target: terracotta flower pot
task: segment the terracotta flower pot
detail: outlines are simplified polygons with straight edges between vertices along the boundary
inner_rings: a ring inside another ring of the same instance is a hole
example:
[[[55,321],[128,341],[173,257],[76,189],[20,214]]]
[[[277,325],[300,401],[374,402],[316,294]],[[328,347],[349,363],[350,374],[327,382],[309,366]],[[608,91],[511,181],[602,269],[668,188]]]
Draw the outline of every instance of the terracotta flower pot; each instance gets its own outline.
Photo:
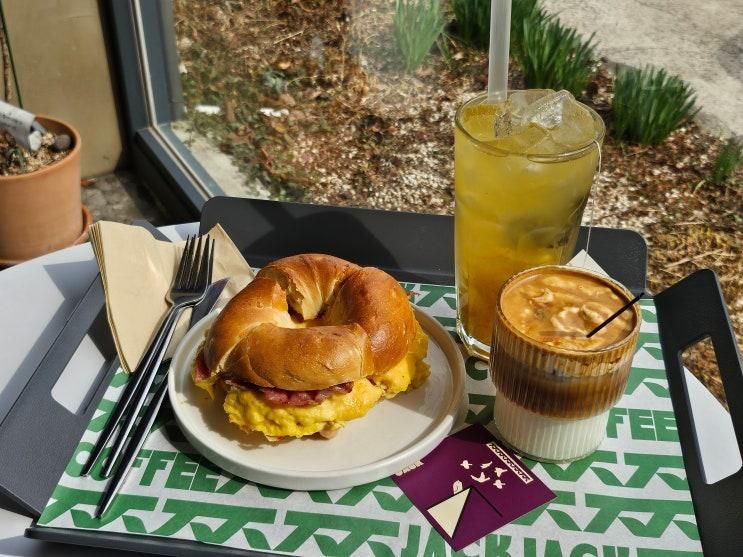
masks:
[[[64,133],[72,137],[73,149],[62,159],[31,173],[9,176],[0,176],[0,264],[10,264],[32,258],[83,241],[87,238],[87,227],[90,223],[90,214],[82,207],[80,185],[80,162],[81,138],[75,129],[63,121],[40,116],[36,119],[50,131],[56,134]]]

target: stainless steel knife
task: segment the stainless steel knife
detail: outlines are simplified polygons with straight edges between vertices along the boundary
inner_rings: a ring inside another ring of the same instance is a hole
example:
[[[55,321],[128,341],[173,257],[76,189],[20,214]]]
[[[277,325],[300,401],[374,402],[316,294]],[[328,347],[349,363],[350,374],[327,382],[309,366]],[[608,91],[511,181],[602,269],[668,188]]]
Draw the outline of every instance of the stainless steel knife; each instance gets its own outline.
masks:
[[[229,278],[223,278],[223,279],[213,282],[208,288],[203,300],[193,308],[188,326],[189,330],[199,321],[210,313],[229,280]]]

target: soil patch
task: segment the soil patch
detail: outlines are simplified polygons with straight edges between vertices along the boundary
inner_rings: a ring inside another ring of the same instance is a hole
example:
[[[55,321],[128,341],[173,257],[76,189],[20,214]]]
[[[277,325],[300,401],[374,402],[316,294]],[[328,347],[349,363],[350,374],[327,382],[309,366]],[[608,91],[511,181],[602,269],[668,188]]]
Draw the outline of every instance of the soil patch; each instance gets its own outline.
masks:
[[[45,133],[42,137],[41,145],[36,152],[29,151],[18,145],[13,137],[6,132],[1,132],[0,137],[0,175],[7,176],[25,174],[33,172],[51,164],[65,157],[70,152],[69,148],[61,149],[55,146],[56,136],[51,133]]]

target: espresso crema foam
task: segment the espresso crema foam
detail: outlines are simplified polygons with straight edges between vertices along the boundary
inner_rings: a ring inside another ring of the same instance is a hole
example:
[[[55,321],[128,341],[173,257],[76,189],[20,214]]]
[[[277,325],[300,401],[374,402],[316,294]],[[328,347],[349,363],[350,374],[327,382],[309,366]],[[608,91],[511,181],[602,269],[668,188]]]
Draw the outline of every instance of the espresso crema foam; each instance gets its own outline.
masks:
[[[530,275],[508,287],[503,293],[501,306],[507,320],[519,331],[538,342],[557,347],[576,350],[588,350],[605,348],[626,338],[635,327],[635,313],[630,310],[625,311],[590,338],[586,335],[629,301],[613,284],[593,276],[561,268],[553,268],[553,270]]]
[[[586,335],[630,300],[630,294],[616,283],[597,275],[565,267],[549,266],[525,271],[512,278],[503,288],[497,307],[491,359],[492,376],[498,392],[495,417],[498,430],[507,442],[527,455],[546,460],[570,460],[590,453],[603,440],[607,413],[623,394],[627,382],[641,315],[637,307],[630,307],[589,339]]]

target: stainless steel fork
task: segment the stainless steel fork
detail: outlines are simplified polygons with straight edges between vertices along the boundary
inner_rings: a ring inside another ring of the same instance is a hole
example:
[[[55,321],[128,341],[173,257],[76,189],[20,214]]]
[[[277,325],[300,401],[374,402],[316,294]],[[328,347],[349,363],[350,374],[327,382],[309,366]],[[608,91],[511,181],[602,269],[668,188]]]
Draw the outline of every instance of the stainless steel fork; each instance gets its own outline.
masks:
[[[110,476],[119,457],[126,444],[127,439],[145,401],[171,339],[180,316],[185,309],[193,306],[201,301],[212,278],[214,249],[214,241],[204,236],[198,238],[188,237],[173,284],[166,297],[171,306],[152,341],[133,374],[131,381],[135,382],[130,389],[125,390],[96,446],[96,450],[90,457],[82,473],[87,474],[118,425],[118,432],[102,472],[103,477]]]

